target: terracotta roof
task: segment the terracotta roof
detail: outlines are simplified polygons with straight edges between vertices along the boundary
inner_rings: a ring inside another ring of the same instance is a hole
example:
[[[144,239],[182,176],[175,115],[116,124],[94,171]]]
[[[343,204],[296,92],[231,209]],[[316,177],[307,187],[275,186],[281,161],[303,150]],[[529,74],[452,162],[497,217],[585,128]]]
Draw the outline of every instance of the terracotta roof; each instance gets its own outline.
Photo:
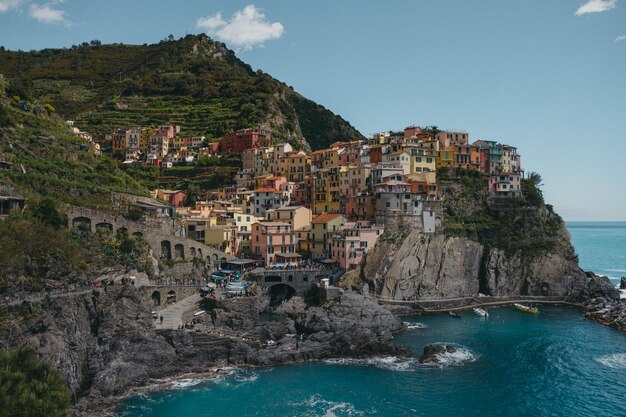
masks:
[[[333,220],[342,215],[338,213],[326,213],[319,215],[312,220],[311,223],[326,223]]]

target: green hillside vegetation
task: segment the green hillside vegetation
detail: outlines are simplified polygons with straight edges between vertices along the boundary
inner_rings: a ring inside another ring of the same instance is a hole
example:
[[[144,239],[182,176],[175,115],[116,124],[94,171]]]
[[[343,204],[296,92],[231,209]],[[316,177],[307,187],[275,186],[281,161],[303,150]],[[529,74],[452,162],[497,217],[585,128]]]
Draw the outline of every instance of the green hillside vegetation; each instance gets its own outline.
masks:
[[[151,126],[168,123],[181,125],[183,135],[203,135],[209,138],[219,138],[229,131],[249,127],[260,127],[272,130],[276,140],[287,140],[297,147],[318,149],[338,140],[363,139],[362,135],[347,122],[321,106],[301,96],[288,86],[260,71],[254,71],[223,44],[213,41],[205,35],[190,35],[177,41],[171,40],[152,45],[102,45],[96,41],[67,49],[49,49],[27,52],[0,51],[1,70],[23,93],[52,104],[64,118],[76,120],[79,126],[93,134],[104,134],[116,128],[136,125]]]
[[[69,133],[61,119],[48,113],[41,105],[31,104],[28,112],[11,105],[7,105],[5,101],[0,103],[0,161],[13,163],[12,169],[0,169],[0,184],[11,184],[27,197],[40,196],[71,204],[91,206],[110,206],[110,195],[111,191],[126,192],[141,195],[149,195],[146,188],[119,168],[119,162],[106,155],[96,156],[90,151],[87,142]]]
[[[57,370],[49,363],[39,360],[34,349],[30,347],[22,347],[11,351],[4,350],[0,351],[0,405],[0,417],[39,417],[43,416],[50,417],[63,417],[69,415],[70,405],[70,392],[66,387],[63,379]]]
[[[481,172],[458,170],[440,170],[438,174],[438,183],[445,194],[444,205],[444,226],[446,235],[463,236],[479,241],[487,247],[500,249],[510,252],[520,252],[527,255],[533,255],[553,251],[562,240],[561,231],[563,221],[553,210],[551,206],[545,204],[540,187],[542,178],[536,173],[529,173],[522,183],[523,198],[490,198],[486,188],[487,176]]]

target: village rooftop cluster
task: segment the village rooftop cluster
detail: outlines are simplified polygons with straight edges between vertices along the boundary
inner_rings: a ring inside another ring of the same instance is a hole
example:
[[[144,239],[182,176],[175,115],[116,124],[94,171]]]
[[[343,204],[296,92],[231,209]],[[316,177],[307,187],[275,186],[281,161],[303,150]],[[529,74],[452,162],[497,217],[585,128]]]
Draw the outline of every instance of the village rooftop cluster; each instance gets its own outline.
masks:
[[[523,173],[517,148],[493,141],[481,140],[469,143],[469,133],[462,131],[440,131],[433,128],[407,127],[402,132],[379,132],[366,141],[336,142],[326,148],[309,153],[293,149],[289,143],[273,143],[270,132],[250,129],[231,132],[220,141],[207,142],[204,137],[179,137],[179,128],[171,125],[153,129],[143,128],[121,129],[110,134],[112,152],[123,153],[127,166],[150,165],[169,167],[178,162],[192,163],[200,156],[241,154],[243,168],[236,174],[233,186],[217,190],[205,201],[197,201],[194,208],[186,206],[187,194],[179,190],[154,190],[154,196],[175,207],[183,222],[188,237],[237,256],[262,260],[266,266],[302,264],[307,259],[322,260],[335,263],[344,269],[355,269],[383,233],[388,222],[400,218],[409,218],[426,233],[434,233],[441,224],[443,195],[437,183],[437,172],[447,168],[484,172],[490,196],[503,198],[520,197]]]

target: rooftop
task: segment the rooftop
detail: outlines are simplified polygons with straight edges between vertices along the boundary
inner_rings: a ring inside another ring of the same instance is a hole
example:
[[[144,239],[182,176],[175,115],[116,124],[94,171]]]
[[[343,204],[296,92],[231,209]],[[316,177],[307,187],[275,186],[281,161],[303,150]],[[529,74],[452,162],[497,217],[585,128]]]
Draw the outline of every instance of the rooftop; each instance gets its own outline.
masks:
[[[336,213],[326,213],[319,215],[312,220],[311,223],[326,223],[335,219],[341,216],[342,216],[342,214]]]

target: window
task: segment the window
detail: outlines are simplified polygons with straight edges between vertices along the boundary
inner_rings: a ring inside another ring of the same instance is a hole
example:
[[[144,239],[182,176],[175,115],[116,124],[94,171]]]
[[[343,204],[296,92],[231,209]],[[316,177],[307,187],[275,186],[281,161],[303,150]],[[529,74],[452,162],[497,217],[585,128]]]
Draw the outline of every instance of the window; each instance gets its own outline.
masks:
[[[386,202],[386,208],[390,208],[390,202],[388,202],[390,201]]]

